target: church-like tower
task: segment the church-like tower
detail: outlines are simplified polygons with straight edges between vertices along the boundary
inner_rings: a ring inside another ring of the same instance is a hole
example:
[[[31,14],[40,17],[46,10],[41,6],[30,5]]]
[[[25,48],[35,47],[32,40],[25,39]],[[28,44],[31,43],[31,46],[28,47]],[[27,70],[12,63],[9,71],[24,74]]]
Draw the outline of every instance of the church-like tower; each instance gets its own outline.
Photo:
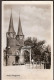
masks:
[[[15,34],[13,23],[12,12],[11,13],[9,25],[8,33],[10,33],[10,37],[12,37],[13,38],[16,33]]]
[[[19,50],[19,43],[16,39],[16,34],[14,30],[13,22],[12,13],[11,14],[10,19],[8,32],[6,34],[7,41],[7,45],[6,50],[7,48],[6,53],[6,65],[13,65],[13,63],[15,63],[16,52],[18,48]]]
[[[24,46],[24,37],[22,29],[20,17],[19,18],[18,30],[16,38],[19,42],[20,46]]]
[[[7,34],[6,33],[7,39],[7,47],[10,47],[15,46],[14,41],[15,43],[16,32],[15,34],[13,23],[12,13],[11,13],[9,25],[9,28]]]
[[[19,18],[18,31],[16,36],[16,34],[14,28],[12,15],[12,11],[11,14],[10,19],[8,32],[6,34],[7,41],[6,50],[6,65],[11,65],[16,64],[14,65],[21,63],[21,61],[20,61],[22,56],[21,53],[21,49],[24,45],[24,36],[22,30],[21,24],[20,17]],[[19,58],[20,58],[20,59],[19,60]]]

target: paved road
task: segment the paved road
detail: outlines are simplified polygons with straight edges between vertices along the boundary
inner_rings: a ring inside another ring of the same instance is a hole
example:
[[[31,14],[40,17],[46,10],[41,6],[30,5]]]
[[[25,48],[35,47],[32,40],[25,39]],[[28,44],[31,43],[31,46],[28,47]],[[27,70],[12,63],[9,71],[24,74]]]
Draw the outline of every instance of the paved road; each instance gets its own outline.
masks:
[[[3,80],[53,80],[51,78],[51,74],[52,74],[49,68],[48,70],[46,69],[47,70],[44,69],[38,69],[34,68],[37,66],[35,64],[33,69],[31,64],[30,68],[29,65],[20,65],[18,66],[5,66],[3,69],[4,73],[3,74],[5,79]],[[38,66],[39,66],[39,65],[38,64]],[[43,66],[43,65],[42,64],[42,66]]]

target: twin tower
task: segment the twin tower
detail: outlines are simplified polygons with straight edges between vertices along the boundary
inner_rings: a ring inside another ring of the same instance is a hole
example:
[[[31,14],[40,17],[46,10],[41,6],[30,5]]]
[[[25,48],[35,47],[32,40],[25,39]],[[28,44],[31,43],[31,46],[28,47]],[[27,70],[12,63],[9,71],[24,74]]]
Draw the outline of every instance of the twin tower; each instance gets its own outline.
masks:
[[[6,49],[7,47],[6,52],[6,56],[7,54],[6,59],[6,65],[11,65],[16,64],[20,62],[19,59],[19,55],[21,54],[19,54],[21,50],[21,49],[24,45],[24,36],[22,30],[21,24],[20,17],[19,18],[18,31],[16,36],[16,33],[14,29],[13,23],[12,12],[10,18],[10,19],[8,32],[6,34],[7,42]]]

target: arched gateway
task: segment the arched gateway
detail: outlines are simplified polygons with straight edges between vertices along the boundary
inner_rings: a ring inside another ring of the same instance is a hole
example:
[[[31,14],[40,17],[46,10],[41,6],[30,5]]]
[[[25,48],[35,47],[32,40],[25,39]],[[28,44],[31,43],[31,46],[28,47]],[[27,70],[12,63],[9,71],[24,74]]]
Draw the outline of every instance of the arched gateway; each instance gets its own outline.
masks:
[[[19,60],[19,64],[24,64],[25,62],[25,57],[26,59],[25,54],[24,52],[27,51],[28,52],[27,55],[29,52],[29,61],[31,64],[31,46],[25,46],[21,48],[21,52],[19,58],[20,56]]]
[[[31,62],[31,46],[24,46],[24,35],[22,29],[20,17],[19,15],[19,21],[17,35],[14,29],[13,22],[13,20],[12,13],[11,13],[9,26],[8,31],[6,34],[7,43],[4,56],[5,58],[5,63],[3,63],[7,66],[12,65],[24,64],[25,62],[26,56],[24,53],[25,49],[28,53],[25,53],[30,55],[29,56],[29,58],[27,55],[27,59],[29,59],[30,64]]]

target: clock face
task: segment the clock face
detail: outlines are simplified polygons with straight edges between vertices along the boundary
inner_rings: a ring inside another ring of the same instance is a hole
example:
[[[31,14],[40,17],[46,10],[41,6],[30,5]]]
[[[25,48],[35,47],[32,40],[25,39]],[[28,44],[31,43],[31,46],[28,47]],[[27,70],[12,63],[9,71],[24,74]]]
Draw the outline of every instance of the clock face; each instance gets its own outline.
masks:
[[[20,36],[20,40],[21,39],[24,37]]]
[[[13,34],[11,34],[11,37],[13,37]]]

